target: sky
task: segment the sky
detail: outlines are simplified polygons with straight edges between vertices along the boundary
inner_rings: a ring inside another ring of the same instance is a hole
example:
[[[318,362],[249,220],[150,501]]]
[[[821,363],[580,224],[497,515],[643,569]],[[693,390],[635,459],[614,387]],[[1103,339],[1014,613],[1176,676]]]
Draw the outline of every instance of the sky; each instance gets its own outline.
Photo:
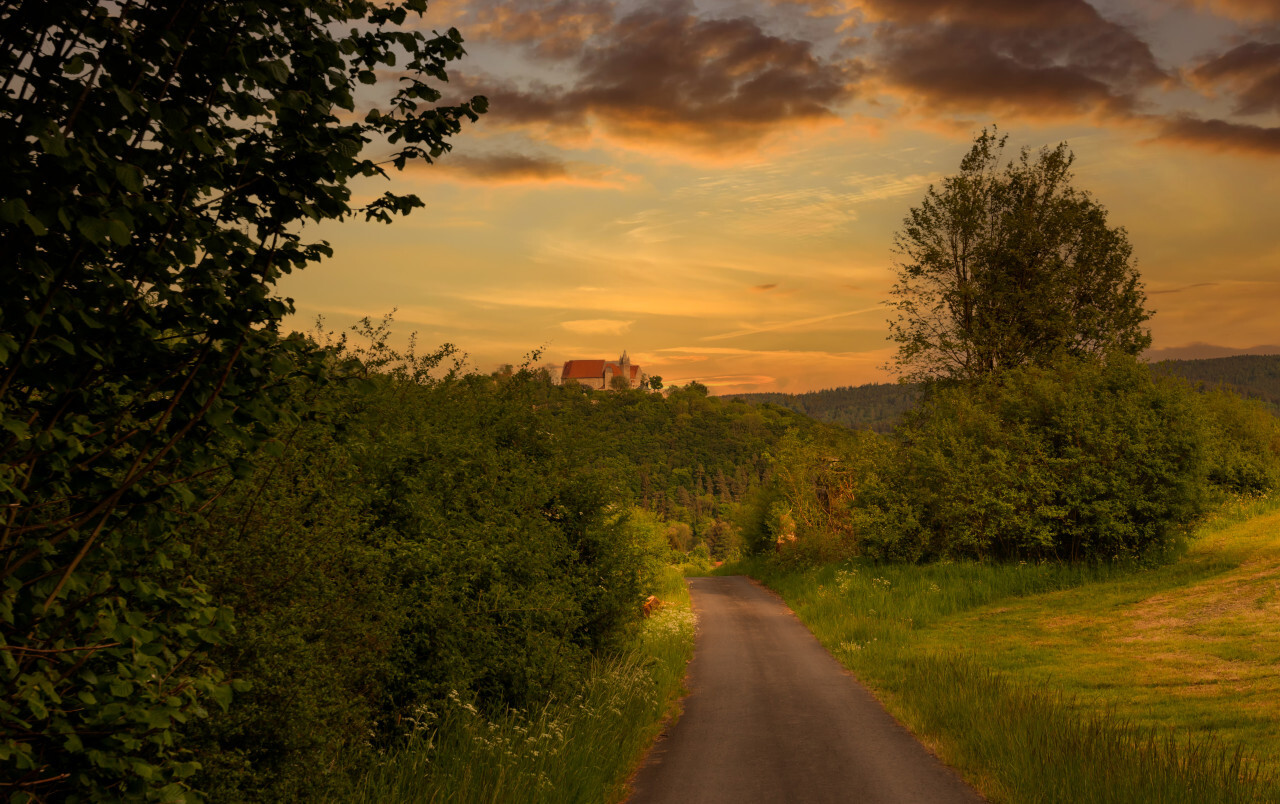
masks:
[[[330,260],[287,278],[280,288],[297,306],[291,325],[308,330],[319,314],[333,330],[395,310],[395,332],[424,344],[454,343],[483,372],[539,352],[539,364],[628,355],[668,385],[698,380],[716,393],[809,390],[892,380],[885,304],[895,277],[894,233],[931,185],[956,172],[976,133],[993,124],[1010,137],[1006,156],[1066,141],[1076,156],[1074,186],[1090,192],[1129,235],[1151,309],[1152,359],[1280,351],[1280,0],[704,0],[664,2],[572,0],[436,0],[419,25],[427,30],[459,29],[468,54],[450,67],[445,100],[485,95],[491,111],[454,138],[451,153],[393,176],[396,191],[419,194],[427,207],[390,225],[349,222],[316,227],[336,251]],[[353,186],[358,199],[390,189],[369,181]]]

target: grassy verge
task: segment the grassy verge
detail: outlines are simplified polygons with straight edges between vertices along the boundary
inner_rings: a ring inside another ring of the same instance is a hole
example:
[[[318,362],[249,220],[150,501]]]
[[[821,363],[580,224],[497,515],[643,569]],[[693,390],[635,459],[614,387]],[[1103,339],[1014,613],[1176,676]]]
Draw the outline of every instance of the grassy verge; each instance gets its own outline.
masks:
[[[1180,560],[1158,567],[1070,567],[1052,564],[1000,566],[958,563],[915,567],[851,563],[791,571],[760,560],[739,567],[775,588],[834,655],[873,688],[893,713],[992,800],[1018,802],[1280,802],[1280,584],[1280,507],[1266,502],[1225,512],[1202,529]]]
[[[672,567],[657,593],[667,604],[644,623],[629,651],[597,662],[580,694],[569,700],[553,701],[538,711],[513,711],[491,721],[462,700],[455,700],[442,712],[424,712],[413,740],[405,749],[387,758],[364,777],[350,801],[357,804],[448,802],[489,802],[505,804],[615,801],[621,798],[627,775],[661,728],[661,722],[678,693],[693,644],[694,622],[684,578]]]

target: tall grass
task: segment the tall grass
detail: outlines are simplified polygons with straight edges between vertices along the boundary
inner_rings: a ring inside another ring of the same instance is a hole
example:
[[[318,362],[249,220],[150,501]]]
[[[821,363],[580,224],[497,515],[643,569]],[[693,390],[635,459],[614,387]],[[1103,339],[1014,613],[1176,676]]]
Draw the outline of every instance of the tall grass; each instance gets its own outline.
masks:
[[[988,797],[996,801],[1131,804],[1199,804],[1280,801],[1280,790],[1239,747],[1231,749],[1208,736],[1137,726],[1109,711],[1090,711],[1068,697],[1046,686],[1021,684],[966,657],[932,655],[896,657],[900,681],[892,686],[914,729],[941,737],[948,744],[943,757],[971,773]]]
[[[1241,748],[1223,744],[1210,734],[1137,725],[1107,706],[1064,693],[1013,666],[999,671],[980,660],[980,644],[940,651],[926,636],[945,632],[950,618],[986,607],[1000,611],[1000,602],[1097,584],[1116,605],[1189,584],[1239,564],[1242,554],[1235,541],[1213,551],[1201,548],[1165,566],[947,563],[928,565],[884,565],[855,561],[809,568],[790,567],[758,558],[721,571],[745,571],[778,591],[832,654],[870,686],[891,711],[992,800],[1015,802],[1189,802],[1280,802],[1280,785],[1273,762],[1264,765]],[[1216,539],[1224,530],[1277,507],[1268,502],[1239,506],[1202,529],[1200,539]],[[1044,605],[1050,609],[1061,596],[1051,596]]]
[[[491,719],[456,695],[439,711],[420,711],[408,746],[384,759],[363,777],[350,801],[356,804],[451,802],[455,803],[517,804],[613,801],[622,797],[627,776],[660,729],[663,718],[678,695],[685,668],[692,651],[694,620],[683,578],[673,569],[664,579],[659,594],[667,604],[645,622],[628,650],[596,662],[579,694],[568,700],[553,700],[535,711],[510,711]]]

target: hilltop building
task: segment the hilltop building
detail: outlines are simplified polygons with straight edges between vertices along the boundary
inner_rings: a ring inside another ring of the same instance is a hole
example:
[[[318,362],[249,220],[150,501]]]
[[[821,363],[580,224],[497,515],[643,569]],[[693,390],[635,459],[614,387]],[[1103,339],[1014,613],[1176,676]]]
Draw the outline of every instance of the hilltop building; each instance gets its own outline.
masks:
[[[614,378],[620,377],[625,379],[629,388],[638,388],[648,378],[638,365],[632,364],[625,350],[617,361],[595,360],[570,360],[565,362],[560,372],[560,381],[562,385],[572,382],[596,390],[612,390]]]

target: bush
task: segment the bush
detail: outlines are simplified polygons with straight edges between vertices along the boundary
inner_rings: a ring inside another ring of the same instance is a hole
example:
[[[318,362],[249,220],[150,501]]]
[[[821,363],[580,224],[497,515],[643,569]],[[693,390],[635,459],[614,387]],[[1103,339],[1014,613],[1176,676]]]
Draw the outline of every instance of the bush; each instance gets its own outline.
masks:
[[[1280,420],[1261,402],[1243,398],[1227,389],[1216,389],[1200,394],[1198,407],[1208,443],[1208,480],[1219,494],[1254,496],[1266,494],[1280,486]]]
[[[257,455],[251,481],[233,486],[209,516],[192,568],[236,615],[239,631],[212,659],[232,677],[251,685],[228,714],[187,732],[188,743],[206,763],[196,782],[218,800],[291,800],[345,796],[346,775],[371,749],[395,744],[405,730],[404,717],[458,694],[493,712],[538,705],[556,695],[569,696],[597,653],[618,644],[639,614],[641,569],[659,560],[653,542],[664,548],[665,533],[621,515],[616,493],[553,435],[545,414],[534,402],[546,391],[540,379],[525,371],[501,378],[453,374],[431,379],[438,356],[397,369],[389,365],[328,389],[311,405],[313,413],[273,449]],[[385,355],[375,349],[356,368],[378,367]]]
[[[1102,362],[1063,359],[1048,368],[1023,367],[980,382],[936,388],[901,428],[896,493],[869,500],[861,518],[869,536],[862,542],[866,551],[881,558],[1106,559],[1162,547],[1187,528],[1205,506],[1206,440],[1192,395],[1184,383],[1152,377],[1147,367],[1121,355]]]

